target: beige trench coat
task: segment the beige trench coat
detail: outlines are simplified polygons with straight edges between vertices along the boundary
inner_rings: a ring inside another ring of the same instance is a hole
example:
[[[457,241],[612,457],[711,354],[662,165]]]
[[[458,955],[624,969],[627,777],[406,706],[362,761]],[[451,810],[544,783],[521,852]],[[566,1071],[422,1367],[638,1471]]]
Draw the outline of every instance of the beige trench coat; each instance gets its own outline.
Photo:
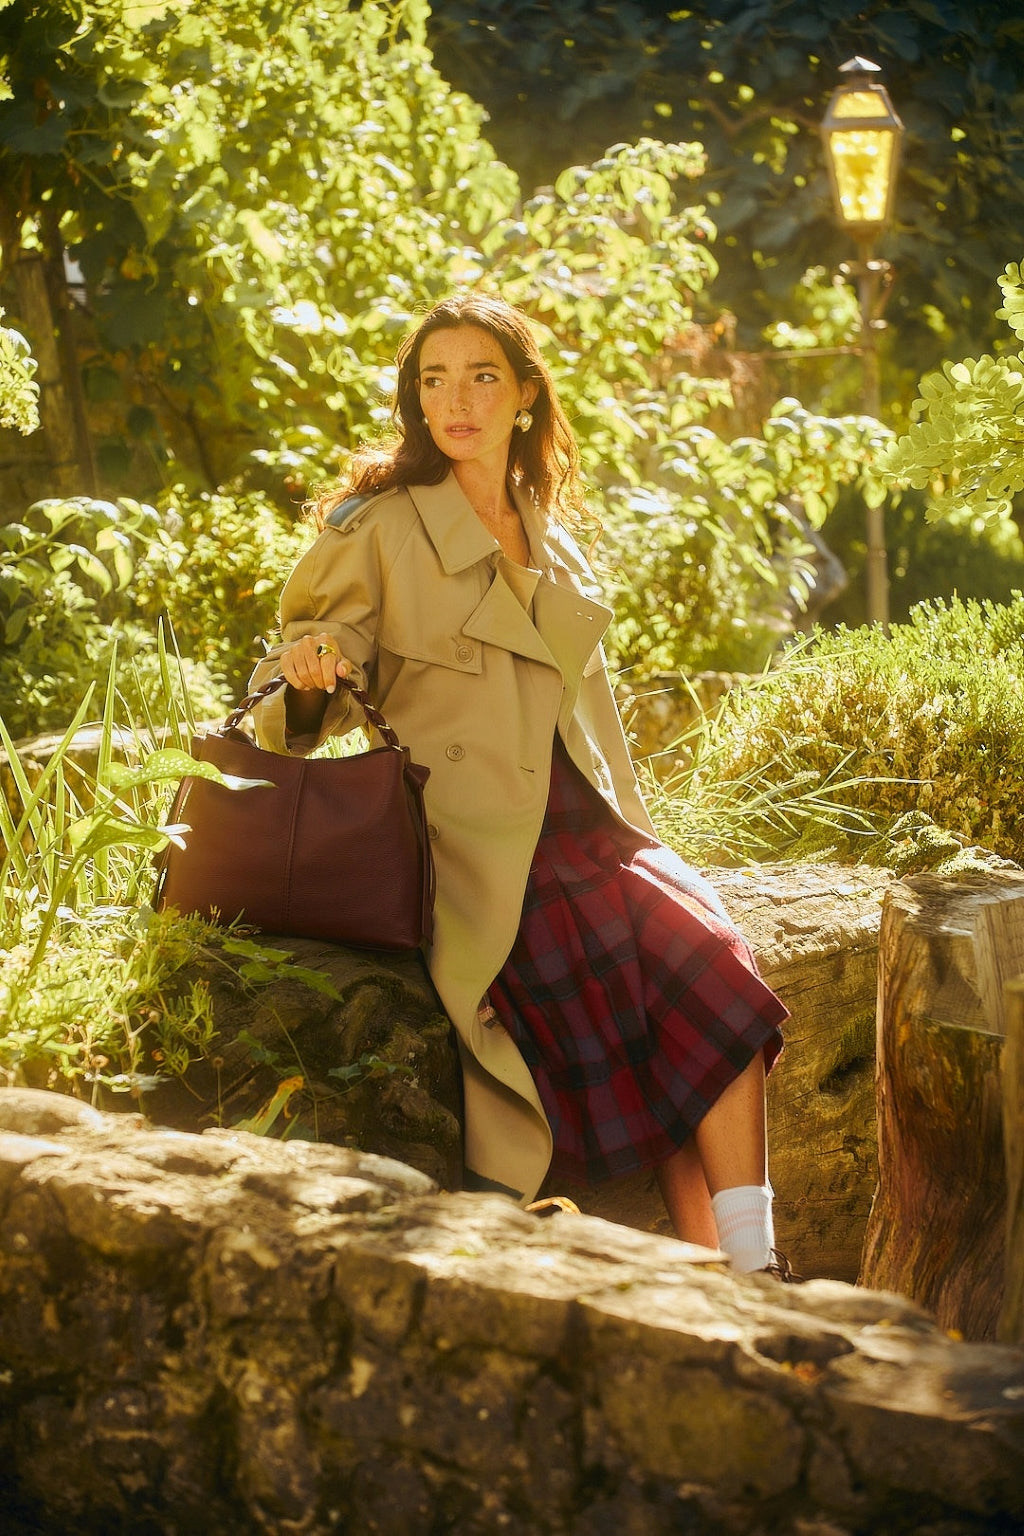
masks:
[[[507,559],[450,476],[441,486],[399,488],[343,506],[298,563],[282,591],[281,618],[283,644],[323,630],[331,634],[415,761],[431,768],[425,794],[437,874],[434,940],[427,959],[433,982],[458,1035],[465,1087],[467,1180],[503,1187],[526,1201],[533,1198],[547,1171],[552,1147],[550,1130],[528,1067],[504,1027],[478,1018],[480,1001],[507,958],[516,936],[526,882],[545,814],[553,738],[557,728],[573,761],[621,819],[649,835],[653,831],[637,785],[599,644],[612,613],[593,597],[593,579],[573,540],[523,500],[520,508],[531,546],[533,574]],[[329,695],[318,735],[285,739],[284,700],[278,693],[256,710],[256,728],[262,744],[278,752],[306,753],[329,735],[361,724],[361,711],[342,693]],[[254,686],[274,675],[277,646],[255,670]]]

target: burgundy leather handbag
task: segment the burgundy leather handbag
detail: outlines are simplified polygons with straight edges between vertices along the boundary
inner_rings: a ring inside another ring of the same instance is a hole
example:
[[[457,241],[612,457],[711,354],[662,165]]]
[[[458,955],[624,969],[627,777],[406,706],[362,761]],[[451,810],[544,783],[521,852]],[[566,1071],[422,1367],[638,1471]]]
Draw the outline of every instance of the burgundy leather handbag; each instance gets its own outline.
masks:
[[[218,730],[194,736],[191,756],[232,776],[270,781],[265,787],[235,789],[192,775],[181,781],[168,821],[187,824],[184,849],[170,843],[160,856],[154,906],[197,914],[226,925],[238,921],[274,934],[321,939],[346,945],[394,950],[412,950],[431,939],[434,874],[423,796],[429,769],[417,764],[363,690],[344,679],[337,680],[358,702],[386,745],[350,757],[312,760],[263,751],[240,726],[249,710],[286,682],[278,676],[245,698]]]

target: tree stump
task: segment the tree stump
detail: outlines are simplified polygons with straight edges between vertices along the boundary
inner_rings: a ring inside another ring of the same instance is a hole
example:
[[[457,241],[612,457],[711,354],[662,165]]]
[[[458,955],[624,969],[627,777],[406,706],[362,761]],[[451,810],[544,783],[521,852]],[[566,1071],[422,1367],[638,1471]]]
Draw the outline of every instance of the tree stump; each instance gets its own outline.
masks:
[[[1006,1020],[1004,987],[1024,970],[1024,872],[994,871],[958,877],[918,876],[893,885],[885,901],[879,941],[878,1100],[879,1185],[868,1223],[860,1282],[873,1288],[896,1290],[930,1309],[942,1325],[973,1339],[994,1338],[1003,1297],[1007,1184],[1004,1165],[1002,1059]]]
[[[1003,1068],[1003,1123],[1008,1194],[1006,1236],[1005,1292],[998,1337],[1005,1343],[1024,1344],[1024,977],[1011,983],[1005,990],[1006,1014],[1006,1037]]]

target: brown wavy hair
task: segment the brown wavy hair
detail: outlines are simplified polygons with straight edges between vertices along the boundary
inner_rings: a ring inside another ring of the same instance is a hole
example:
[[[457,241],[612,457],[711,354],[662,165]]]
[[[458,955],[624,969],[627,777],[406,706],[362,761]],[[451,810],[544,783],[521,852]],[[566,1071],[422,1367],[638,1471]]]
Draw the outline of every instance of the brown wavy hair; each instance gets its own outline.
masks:
[[[450,472],[451,462],[435,443],[423,417],[418,388],[420,354],[426,337],[437,331],[471,325],[487,331],[498,342],[518,381],[537,384],[537,396],[530,409],[534,420],[528,432],[514,431],[508,459],[508,487],[525,490],[537,506],[565,525],[578,528],[596,521],[585,507],[577,444],[525,315],[501,299],[473,293],[449,297],[432,308],[414,332],[402,344],[397,352],[398,382],[392,408],[395,436],[379,447],[358,450],[342,483],[312,503],[313,518],[321,527],[329,513],[349,496],[372,494],[397,486],[441,483]]]

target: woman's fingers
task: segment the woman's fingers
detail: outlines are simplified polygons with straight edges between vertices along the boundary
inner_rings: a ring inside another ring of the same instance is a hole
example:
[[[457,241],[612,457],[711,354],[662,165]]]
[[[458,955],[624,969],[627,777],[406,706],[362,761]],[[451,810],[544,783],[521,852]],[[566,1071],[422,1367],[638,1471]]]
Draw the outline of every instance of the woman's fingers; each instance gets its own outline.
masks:
[[[351,669],[351,662],[343,656],[331,635],[325,632],[317,635],[303,637],[282,653],[280,661],[281,671],[290,686],[303,691],[320,690],[334,693],[337,678],[347,676]]]
[[[318,680],[314,685],[331,693],[335,692],[337,676],[346,676],[351,666],[330,636],[315,637],[314,676],[319,668]]]

